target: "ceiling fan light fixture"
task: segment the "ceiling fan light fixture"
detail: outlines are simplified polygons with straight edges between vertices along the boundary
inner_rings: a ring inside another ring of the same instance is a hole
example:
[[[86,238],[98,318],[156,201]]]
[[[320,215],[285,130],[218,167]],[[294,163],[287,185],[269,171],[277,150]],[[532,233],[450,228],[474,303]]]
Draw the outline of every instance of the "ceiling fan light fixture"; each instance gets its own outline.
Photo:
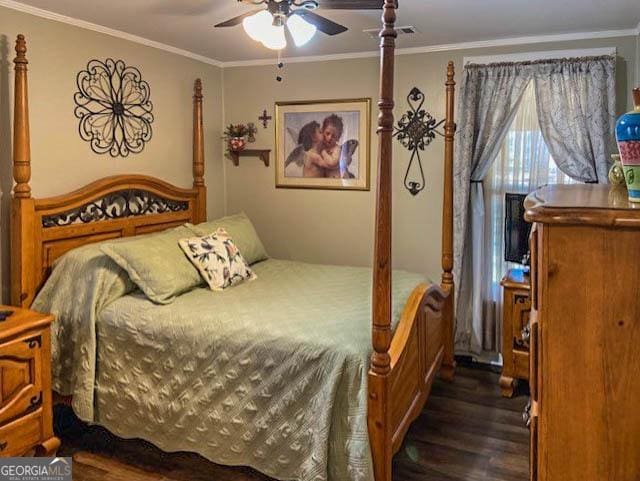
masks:
[[[244,19],[242,23],[245,31],[249,37],[255,41],[262,42],[268,30],[274,28],[272,24],[273,20],[273,17],[268,10],[263,10],[251,16]]]
[[[289,17],[287,21],[287,26],[296,46],[301,47],[310,41],[314,36],[317,31],[316,26],[311,24],[303,19],[300,15],[296,15],[294,14]]]
[[[216,25],[215,28],[232,27],[242,24],[247,35],[255,41],[265,44],[268,48],[281,50],[287,47],[287,42],[284,29],[288,29],[296,46],[301,46],[312,40],[317,30],[328,36],[333,36],[346,32],[348,28],[313,11],[320,6],[318,0],[236,0],[255,5],[263,5],[259,9],[243,13]],[[322,7],[346,10],[379,10],[382,5],[382,0],[322,0]]]
[[[255,41],[262,43],[267,48],[275,50],[280,50],[286,48],[286,40],[284,30],[284,25],[277,26],[273,15],[267,10],[263,10],[243,20],[243,27],[248,36]]]
[[[284,30],[284,26],[277,27],[272,25],[269,29],[264,31],[261,39],[261,43],[267,48],[274,50],[283,50],[286,46],[286,39]]]

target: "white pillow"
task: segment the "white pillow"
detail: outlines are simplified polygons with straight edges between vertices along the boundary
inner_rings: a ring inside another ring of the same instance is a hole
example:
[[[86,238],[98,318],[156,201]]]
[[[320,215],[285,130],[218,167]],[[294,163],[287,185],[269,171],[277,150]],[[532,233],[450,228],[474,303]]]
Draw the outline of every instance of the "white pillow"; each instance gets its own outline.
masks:
[[[246,280],[253,280],[257,277],[250,267],[229,235],[223,228],[219,228],[214,233],[201,237],[195,237],[180,240],[178,244],[212,290],[219,291],[238,284]]]

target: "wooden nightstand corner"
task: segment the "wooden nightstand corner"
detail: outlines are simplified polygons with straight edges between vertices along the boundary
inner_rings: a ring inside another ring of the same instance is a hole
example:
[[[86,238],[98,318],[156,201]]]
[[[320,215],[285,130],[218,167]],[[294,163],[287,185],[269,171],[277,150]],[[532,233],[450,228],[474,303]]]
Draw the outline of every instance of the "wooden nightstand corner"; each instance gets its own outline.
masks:
[[[510,269],[501,281],[503,289],[503,310],[502,343],[503,368],[499,383],[501,388],[501,392],[504,397],[512,397],[518,379],[529,380],[529,320],[531,308],[529,275],[521,269]]]
[[[50,327],[54,316],[0,304],[0,457],[20,456],[33,452],[38,456],[54,456],[61,442],[53,434],[52,405]]]

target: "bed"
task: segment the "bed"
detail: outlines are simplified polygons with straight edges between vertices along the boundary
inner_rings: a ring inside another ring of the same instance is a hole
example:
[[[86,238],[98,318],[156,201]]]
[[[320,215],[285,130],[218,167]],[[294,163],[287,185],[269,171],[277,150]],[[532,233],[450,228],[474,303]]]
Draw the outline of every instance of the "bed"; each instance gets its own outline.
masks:
[[[442,259],[443,272],[440,284],[427,283],[420,276],[399,272],[391,271],[391,155],[396,1],[385,0],[381,49],[381,85],[378,174],[373,269],[313,265],[271,259],[256,264],[258,280],[233,288],[226,305],[237,306],[219,317],[211,317],[219,300],[203,289],[195,289],[177,298],[170,307],[155,305],[136,292],[127,292],[93,312],[86,293],[70,283],[65,305],[92,313],[91,329],[83,332],[95,346],[95,359],[87,357],[84,362],[93,373],[84,387],[92,394],[86,399],[69,399],[76,410],[89,409],[85,416],[123,436],[149,439],[164,449],[195,451],[223,464],[250,464],[279,479],[370,479],[390,481],[392,456],[400,447],[405,433],[423,407],[436,374],[451,380],[455,365],[453,354],[453,193],[452,189],[454,81],[453,63],[447,66]],[[207,220],[202,117],[202,84],[195,81],[193,101],[193,187],[181,188],[145,175],[121,175],[98,180],[76,191],[41,200],[31,196],[26,45],[23,35],[16,42],[14,105],[14,182],[11,225],[12,304],[27,307],[50,286],[54,262],[90,254],[99,242],[161,231],[188,223],[198,224]],[[324,275],[327,286],[341,286],[334,292],[321,292],[321,297],[335,300],[328,314],[307,299],[297,299],[294,287]],[[227,404],[249,411],[253,430],[228,430],[229,426],[249,424],[238,412],[212,438],[204,417],[220,422],[220,415],[213,407]],[[229,401],[229,396],[246,396],[253,375],[263,377],[265,368],[285,370],[271,377],[273,384],[261,384],[248,402]],[[292,389],[287,380],[295,379],[315,389],[307,398],[304,389]],[[219,399],[213,394],[223,378],[233,386]],[[274,405],[254,401],[262,396],[279,398]],[[350,302],[339,296],[348,285],[352,287]],[[192,432],[161,430],[168,423]],[[304,366],[313,366],[304,375],[288,376]],[[154,208],[108,208],[114,204],[131,206],[142,205]],[[288,451],[270,459],[285,443]],[[228,439],[221,454],[220,439]],[[176,365],[184,374],[175,378]],[[247,372],[257,363],[260,370]],[[249,380],[236,385],[234,379]],[[166,392],[156,386],[169,386]]]

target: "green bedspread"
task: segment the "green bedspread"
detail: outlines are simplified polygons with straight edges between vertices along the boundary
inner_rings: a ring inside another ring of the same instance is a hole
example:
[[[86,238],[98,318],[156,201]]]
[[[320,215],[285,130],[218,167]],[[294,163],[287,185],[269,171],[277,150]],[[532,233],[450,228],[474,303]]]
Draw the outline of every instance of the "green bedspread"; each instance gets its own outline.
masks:
[[[200,288],[181,295],[170,305],[155,305],[137,291],[131,294],[131,285],[107,258],[89,247],[65,256],[36,300],[34,308],[57,314],[53,338],[54,388],[64,394],[74,394],[73,409],[85,421],[98,423],[121,437],[141,437],[168,451],[194,451],[213,461],[229,465],[249,465],[277,479],[348,481],[373,479],[366,419],[366,378],[371,347],[370,319],[371,269],[328,266],[270,259],[252,266],[259,278],[219,293]],[[409,293],[423,278],[412,273],[394,272],[394,316],[397,321]],[[90,271],[83,274],[82,262],[92,263]]]

